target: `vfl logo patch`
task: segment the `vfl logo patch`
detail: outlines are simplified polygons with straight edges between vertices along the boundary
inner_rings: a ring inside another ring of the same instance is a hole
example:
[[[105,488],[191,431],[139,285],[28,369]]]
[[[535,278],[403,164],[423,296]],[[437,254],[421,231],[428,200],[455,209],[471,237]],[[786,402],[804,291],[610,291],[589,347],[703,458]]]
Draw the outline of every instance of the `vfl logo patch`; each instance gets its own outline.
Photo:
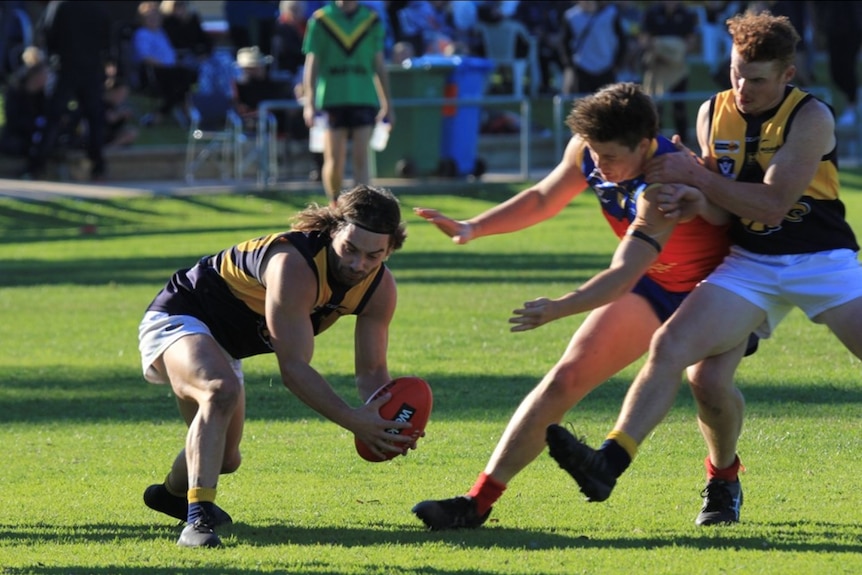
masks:
[[[416,413],[416,408],[406,403],[404,403],[399,409],[394,421],[397,422],[410,422]],[[398,435],[401,429],[391,428],[384,431],[391,434]]]
[[[724,176],[730,178],[734,177],[735,164],[735,160],[726,156],[723,156],[717,160],[717,165],[720,173]]]
[[[737,153],[741,148],[740,142],[735,140],[731,141],[725,140],[718,140],[714,142],[714,149],[716,152]]]

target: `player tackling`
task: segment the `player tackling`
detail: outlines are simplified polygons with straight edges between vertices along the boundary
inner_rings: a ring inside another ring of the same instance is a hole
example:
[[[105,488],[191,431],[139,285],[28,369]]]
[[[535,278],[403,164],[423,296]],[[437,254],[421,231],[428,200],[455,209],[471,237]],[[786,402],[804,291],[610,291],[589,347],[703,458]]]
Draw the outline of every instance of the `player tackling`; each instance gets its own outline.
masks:
[[[701,163],[684,154],[670,154],[650,161],[646,173],[657,180],[694,185],[716,204],[733,214],[731,232],[733,246],[726,260],[697,287],[653,339],[648,359],[629,389],[613,430],[599,449],[592,449],[560,426],[550,426],[547,435],[550,455],[573,477],[590,500],[601,501],[609,497],[617,481],[632,462],[640,445],[671,409],[685,367],[697,362],[707,371],[728,373],[726,380],[702,381],[692,386],[700,427],[709,449],[705,462],[707,481],[697,525],[739,522],[743,493],[739,478],[740,460],[736,450],[743,424],[744,401],[731,376],[740,361],[736,350],[752,331],[767,339],[787,314],[797,307],[813,322],[827,326],[854,357],[862,358],[862,274],[857,239],[845,217],[846,207],[840,199],[834,114],[828,105],[791,83],[796,71],[795,56],[800,37],[788,18],[764,11],[743,13],[726,21],[733,41],[729,72],[732,88],[714,95],[701,105],[696,123],[702,159]],[[673,211],[673,197],[668,197],[665,209]]]
[[[544,450],[546,430],[593,389],[644,354],[655,331],[672,314],[695,285],[720,263],[728,251],[727,214],[707,203],[696,188],[652,185],[643,177],[644,169],[649,159],[678,152],[675,144],[658,134],[658,116],[653,102],[636,84],[620,82],[574,102],[566,123],[573,133],[560,163],[544,179],[503,203],[467,221],[453,220],[432,209],[419,208],[415,211],[460,244],[488,235],[514,232],[540,223],[559,213],[581,192],[591,187],[598,199],[602,214],[621,241],[608,268],[568,294],[553,298],[535,298],[514,311],[512,332],[533,329],[551,321],[586,311],[590,312],[572,338],[564,354],[517,408],[488,462],[466,495],[440,500],[425,500],[412,510],[432,530],[480,527],[488,518],[494,503],[501,497],[509,482]],[[657,208],[661,194],[680,192],[686,212],[670,219]],[[726,375],[693,369],[688,375],[699,380]],[[742,345],[734,351],[741,357],[746,348]]]

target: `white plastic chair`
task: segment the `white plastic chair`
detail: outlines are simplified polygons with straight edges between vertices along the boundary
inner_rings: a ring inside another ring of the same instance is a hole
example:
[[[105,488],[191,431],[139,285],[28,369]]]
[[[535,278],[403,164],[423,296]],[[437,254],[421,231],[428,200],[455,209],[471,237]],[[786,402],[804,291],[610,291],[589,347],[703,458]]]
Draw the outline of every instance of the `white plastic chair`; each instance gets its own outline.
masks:
[[[242,127],[240,118],[234,109],[230,97],[216,93],[210,94],[192,93],[189,112],[190,120],[186,152],[185,177],[186,183],[192,183],[195,177],[195,173],[205,161],[216,153],[219,161],[219,172],[222,180],[227,180],[230,172],[234,172],[233,177],[238,180],[236,160],[242,140]]]
[[[539,71],[536,39],[530,34],[521,22],[507,18],[495,23],[481,23],[477,25],[482,41],[485,53],[485,57],[494,61],[498,68],[510,68],[513,76],[513,95],[520,96],[524,95],[524,77],[529,76],[529,93],[533,98],[537,95],[539,83]],[[516,58],[516,50],[519,38],[528,46],[528,52],[526,58]]]

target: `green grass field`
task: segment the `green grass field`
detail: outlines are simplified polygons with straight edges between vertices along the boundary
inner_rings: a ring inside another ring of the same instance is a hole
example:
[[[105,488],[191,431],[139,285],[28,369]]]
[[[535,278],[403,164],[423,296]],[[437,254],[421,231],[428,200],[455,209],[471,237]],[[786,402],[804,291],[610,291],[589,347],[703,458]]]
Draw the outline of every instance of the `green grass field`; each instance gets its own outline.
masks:
[[[587,504],[566,474],[545,454],[512,482],[484,528],[475,531],[428,533],[409,510],[418,500],[462,495],[473,484],[517,403],[561,354],[581,315],[519,335],[508,332],[509,312],[531,298],[564,294],[607,264],[616,242],[587,193],[552,220],[520,233],[456,246],[410,211],[416,205],[436,207],[455,217],[468,217],[508,197],[516,188],[476,183],[453,195],[400,194],[410,238],[389,261],[399,283],[399,306],[391,332],[390,372],[425,377],[435,389],[435,410],[418,450],[388,463],[370,464],[357,457],[349,433],[317,415],[282,387],[271,355],[246,361],[248,412],[242,469],[219,482],[219,501],[237,522],[222,534],[226,546],[215,550],[182,550],[175,545],[180,527],[145,507],[140,497],[146,485],[162,480],[186,433],[168,388],[143,382],[137,350],[137,324],[146,305],[174,270],[237,241],[288,226],[288,217],[320,195],[248,194],[119,200],[32,202],[0,198],[0,419],[4,461],[0,469],[0,575],[137,575],[189,573],[417,574],[762,574],[859,573],[862,569],[862,494],[858,472],[862,459],[860,364],[823,328],[794,312],[737,374],[748,403],[740,451],[745,466],[743,522],[734,526],[703,530],[692,523],[700,505],[704,453],[689,392],[683,389],[670,416],[651,436],[607,503]],[[609,381],[570,412],[565,421],[596,444],[610,428],[638,363]],[[350,401],[359,403],[352,384],[352,322],[347,318],[318,338],[313,365]],[[855,230],[862,231],[862,173],[846,176],[844,198]],[[81,234],[85,225],[97,225],[97,234]]]

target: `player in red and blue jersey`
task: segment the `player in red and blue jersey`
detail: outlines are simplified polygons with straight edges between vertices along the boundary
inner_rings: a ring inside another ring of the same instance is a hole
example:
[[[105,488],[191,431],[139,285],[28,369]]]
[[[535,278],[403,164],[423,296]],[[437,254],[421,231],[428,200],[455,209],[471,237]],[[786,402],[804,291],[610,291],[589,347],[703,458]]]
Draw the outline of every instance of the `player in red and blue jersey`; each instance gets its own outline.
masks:
[[[480,527],[487,519],[493,506],[510,481],[545,449],[545,428],[560,421],[566,413],[593,389],[647,352],[652,335],[668,319],[695,285],[721,262],[729,250],[727,214],[708,203],[696,188],[650,184],[642,177],[645,164],[658,154],[681,153],[673,143],[658,134],[658,118],[653,101],[635,84],[620,82],[575,102],[566,122],[573,134],[560,163],[544,179],[508,200],[467,221],[454,220],[432,209],[416,208],[416,213],[434,224],[460,245],[483,236],[513,232],[535,225],[558,214],[578,193],[591,188],[599,199],[602,213],[621,240],[609,267],[573,291],[556,298],[539,298],[514,311],[512,331],[525,331],[569,315],[591,311],[572,338],[562,357],[520,404],[486,466],[467,495],[443,500],[427,500],[416,505],[412,511],[432,530]],[[685,198],[678,218],[668,217],[657,208],[659,195],[670,192]],[[708,378],[722,376],[695,370],[688,377]]]

